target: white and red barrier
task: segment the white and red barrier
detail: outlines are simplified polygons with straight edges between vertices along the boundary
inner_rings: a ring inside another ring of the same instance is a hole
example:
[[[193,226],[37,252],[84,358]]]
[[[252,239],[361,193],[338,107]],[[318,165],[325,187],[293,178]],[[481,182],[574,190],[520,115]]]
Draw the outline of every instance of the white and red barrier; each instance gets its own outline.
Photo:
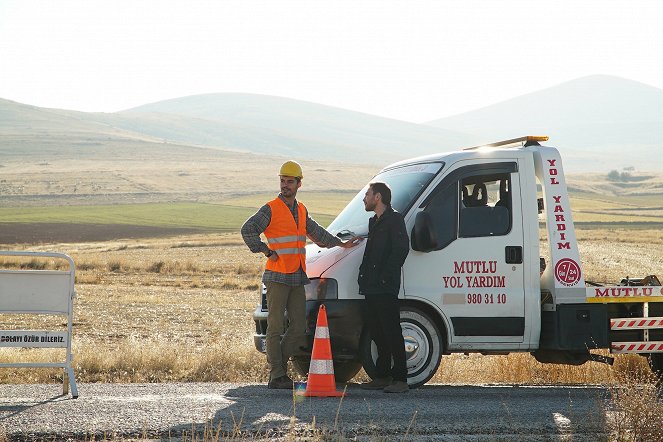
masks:
[[[663,341],[654,341],[642,342],[613,342],[611,345],[611,353],[619,354],[632,353],[663,353]]]
[[[30,368],[39,367],[62,368],[64,372],[63,381],[63,394],[67,394],[70,386],[73,398],[79,397],[72,365],[73,356],[71,343],[73,323],[73,300],[75,296],[75,264],[69,256],[61,253],[13,251],[0,251],[0,257],[27,257],[39,260],[46,258],[54,258],[68,262],[68,270],[4,269],[0,269],[0,314],[7,315],[17,314],[24,315],[46,315],[67,316],[66,324],[59,330],[26,330],[20,329],[0,330],[0,347],[29,348],[62,348],[67,350],[63,362],[26,362],[4,363],[0,360],[0,367],[19,367]]]
[[[637,330],[652,329],[663,328],[663,317],[640,317],[638,318],[616,318],[610,320],[610,324],[611,330]]]

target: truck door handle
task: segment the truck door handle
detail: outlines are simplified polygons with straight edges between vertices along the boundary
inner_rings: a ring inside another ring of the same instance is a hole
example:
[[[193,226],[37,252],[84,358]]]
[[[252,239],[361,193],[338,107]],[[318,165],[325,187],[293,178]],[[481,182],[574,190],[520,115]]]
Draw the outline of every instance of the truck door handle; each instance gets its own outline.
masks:
[[[505,246],[505,260],[507,264],[523,264],[523,259],[522,246]]]

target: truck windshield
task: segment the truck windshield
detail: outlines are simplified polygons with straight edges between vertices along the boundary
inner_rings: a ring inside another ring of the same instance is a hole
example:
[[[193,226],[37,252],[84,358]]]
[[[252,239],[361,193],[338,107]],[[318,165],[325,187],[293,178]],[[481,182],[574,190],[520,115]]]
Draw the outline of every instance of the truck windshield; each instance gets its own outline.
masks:
[[[373,178],[370,182],[386,182],[392,190],[392,207],[397,211],[404,214],[443,166],[443,162],[411,165],[391,169],[381,172]],[[345,239],[355,235],[362,236],[368,236],[368,219],[373,216],[375,212],[366,212],[363,203],[364,196],[368,188],[368,183],[351,201],[329,226],[327,230],[331,233]]]

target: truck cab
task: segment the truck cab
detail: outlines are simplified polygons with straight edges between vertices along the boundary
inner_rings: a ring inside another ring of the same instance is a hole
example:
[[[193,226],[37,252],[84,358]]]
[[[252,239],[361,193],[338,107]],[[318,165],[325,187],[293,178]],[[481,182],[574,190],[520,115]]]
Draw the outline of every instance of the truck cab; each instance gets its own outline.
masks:
[[[510,352],[529,352],[542,362],[577,364],[607,358],[592,354],[589,350],[611,347],[609,318],[620,317],[620,309],[610,308],[610,297],[585,286],[560,155],[557,149],[539,145],[548,138],[529,136],[454,152],[411,159],[387,166],[370,181],[386,182],[392,188],[392,208],[403,214],[410,237],[411,250],[402,269],[400,298],[401,324],[405,341],[409,384],[414,387],[424,384],[435,374],[443,354],[477,352],[485,354],[504,354]],[[375,371],[376,350],[369,333],[363,328],[364,307],[357,283],[358,270],[363,254],[364,244],[350,249],[307,246],[307,272],[312,283],[306,287],[308,331],[312,342],[319,305],[326,304],[336,378],[340,381],[350,380],[362,366],[370,377]],[[368,184],[350,202],[327,229],[343,239],[368,235],[368,220],[374,213],[364,211],[363,198]],[[266,304],[262,301],[254,313],[256,324],[255,346],[262,351],[266,324]],[[539,232],[540,222],[545,222],[548,239],[548,250],[540,250]],[[663,301],[663,294],[653,289],[645,303]],[[309,360],[305,358],[294,361],[298,370],[306,374]],[[627,336],[632,339],[645,340],[643,332]],[[660,364],[661,347],[652,358]],[[642,299],[628,299],[641,307]],[[656,306],[652,312],[663,315]]]

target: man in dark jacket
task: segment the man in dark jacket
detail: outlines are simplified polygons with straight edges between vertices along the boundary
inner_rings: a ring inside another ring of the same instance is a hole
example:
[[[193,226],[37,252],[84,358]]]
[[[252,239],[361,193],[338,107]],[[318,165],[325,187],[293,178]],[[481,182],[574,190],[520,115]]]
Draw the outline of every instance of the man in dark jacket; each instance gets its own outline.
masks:
[[[371,382],[361,384],[361,388],[374,390],[381,389],[390,393],[402,393],[408,391],[404,341],[400,324],[398,294],[400,289],[401,269],[409,251],[409,241],[403,216],[391,207],[391,190],[387,184],[379,182],[370,183],[363,201],[366,211],[374,211],[376,215],[369,219],[369,233],[358,279],[360,294],[365,295],[365,322],[377,347],[376,376]]]

